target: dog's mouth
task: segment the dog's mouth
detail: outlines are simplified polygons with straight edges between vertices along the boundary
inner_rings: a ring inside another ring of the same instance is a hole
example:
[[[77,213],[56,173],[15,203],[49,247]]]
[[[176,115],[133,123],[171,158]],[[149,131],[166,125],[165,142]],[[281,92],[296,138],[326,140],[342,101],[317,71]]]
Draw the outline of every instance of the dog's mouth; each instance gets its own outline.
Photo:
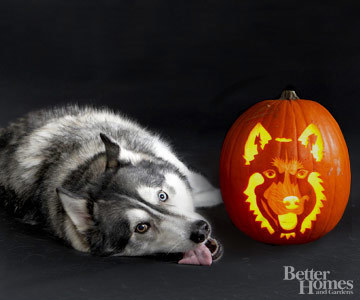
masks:
[[[194,250],[186,251],[182,259],[178,262],[179,264],[202,265],[211,266],[212,262],[216,261],[220,259],[223,253],[223,248],[221,244],[217,240],[213,238],[209,238],[206,242],[197,246]]]

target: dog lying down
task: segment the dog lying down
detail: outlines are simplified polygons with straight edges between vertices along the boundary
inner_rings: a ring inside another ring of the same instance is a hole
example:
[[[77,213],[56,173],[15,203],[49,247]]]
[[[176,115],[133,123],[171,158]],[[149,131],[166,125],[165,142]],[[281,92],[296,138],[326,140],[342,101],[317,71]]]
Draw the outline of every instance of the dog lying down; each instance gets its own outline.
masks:
[[[0,184],[4,197],[0,200],[5,207],[26,223],[41,224],[76,249],[98,255],[136,256],[177,253],[184,254],[179,264],[209,265],[221,256],[222,247],[211,235],[211,227],[207,220],[195,212],[195,208],[217,205],[221,202],[220,193],[201,175],[192,171],[178,159],[168,144],[157,135],[148,131],[122,115],[103,109],[99,110],[87,107],[70,106],[63,108],[59,108],[31,113],[8,126],[0,131]]]

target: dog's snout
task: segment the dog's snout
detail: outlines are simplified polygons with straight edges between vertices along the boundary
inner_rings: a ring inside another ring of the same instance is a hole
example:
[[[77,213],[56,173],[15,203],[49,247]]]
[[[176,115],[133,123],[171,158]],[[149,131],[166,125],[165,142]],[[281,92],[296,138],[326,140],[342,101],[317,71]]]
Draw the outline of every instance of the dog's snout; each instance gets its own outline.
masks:
[[[196,221],[192,224],[191,229],[190,240],[196,243],[201,243],[205,241],[209,236],[210,232],[210,224],[203,220],[199,220],[197,221]]]

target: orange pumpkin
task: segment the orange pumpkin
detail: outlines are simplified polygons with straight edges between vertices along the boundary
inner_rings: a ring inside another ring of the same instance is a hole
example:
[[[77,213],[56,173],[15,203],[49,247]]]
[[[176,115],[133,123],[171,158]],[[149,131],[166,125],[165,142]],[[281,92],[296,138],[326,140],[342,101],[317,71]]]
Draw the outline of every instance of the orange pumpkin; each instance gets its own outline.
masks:
[[[336,121],[324,107],[316,102],[308,100],[300,100],[293,91],[284,91],[280,99],[263,101],[256,104],[239,117],[227,134],[221,153],[220,168],[220,182],[223,199],[228,213],[236,226],[254,239],[271,244],[292,244],[309,242],[319,238],[332,230],[342,217],[349,197],[351,176],[349,159],[347,147],[341,131]]]

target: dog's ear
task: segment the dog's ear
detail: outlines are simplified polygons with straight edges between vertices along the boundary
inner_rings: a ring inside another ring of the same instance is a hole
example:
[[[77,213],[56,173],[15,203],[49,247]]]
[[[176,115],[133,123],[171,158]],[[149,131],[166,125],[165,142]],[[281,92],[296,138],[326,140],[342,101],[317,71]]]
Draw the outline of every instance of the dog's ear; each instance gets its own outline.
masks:
[[[82,233],[86,231],[94,223],[88,209],[88,201],[83,197],[78,196],[69,191],[62,188],[57,188],[56,191],[64,209],[67,214],[78,231]]]
[[[119,159],[120,150],[120,146],[115,142],[111,140],[108,136],[102,133],[100,133],[100,137],[103,142],[105,146],[106,156],[107,161],[106,164],[106,168],[109,169],[117,168],[120,164]]]

